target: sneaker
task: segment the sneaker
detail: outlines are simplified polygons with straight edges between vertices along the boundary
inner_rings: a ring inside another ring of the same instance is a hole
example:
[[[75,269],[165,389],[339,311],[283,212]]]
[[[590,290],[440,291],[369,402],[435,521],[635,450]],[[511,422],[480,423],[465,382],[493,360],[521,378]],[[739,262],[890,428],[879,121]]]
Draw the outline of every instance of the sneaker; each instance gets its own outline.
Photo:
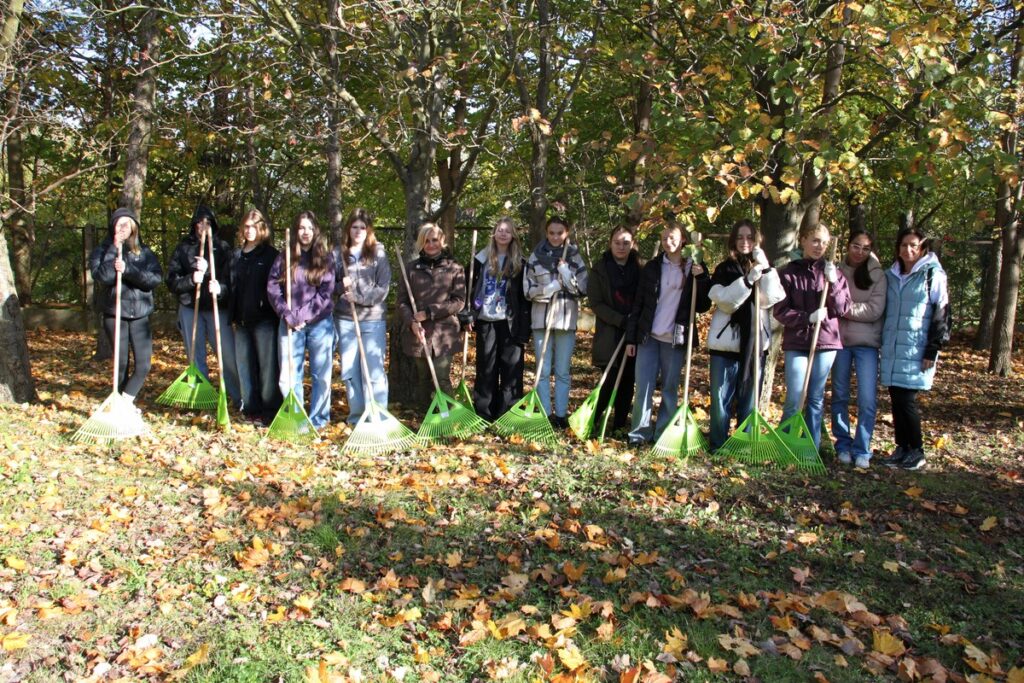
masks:
[[[923,449],[918,448],[909,451],[900,463],[899,468],[907,470],[917,470],[921,469],[925,466],[926,461]]]
[[[865,455],[861,455],[856,457],[854,464],[856,468],[861,469],[869,469],[870,465],[870,456]]]
[[[842,451],[844,452],[839,452],[837,456],[838,462],[844,465],[850,465],[853,461],[852,455],[848,452]]]
[[[632,447],[642,447],[646,445],[646,441],[642,437],[635,436],[629,437],[628,444]]]
[[[884,464],[888,467],[896,468],[901,466],[901,464],[909,452],[903,446],[897,446],[889,458],[886,459]]]

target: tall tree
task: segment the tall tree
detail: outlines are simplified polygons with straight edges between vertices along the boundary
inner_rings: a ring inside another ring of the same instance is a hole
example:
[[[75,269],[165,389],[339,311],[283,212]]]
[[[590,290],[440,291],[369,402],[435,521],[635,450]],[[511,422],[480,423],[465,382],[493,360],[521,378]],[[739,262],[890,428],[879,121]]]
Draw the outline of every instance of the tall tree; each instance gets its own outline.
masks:
[[[131,131],[124,151],[125,163],[124,182],[119,202],[121,206],[131,208],[137,216],[141,216],[149,161],[150,142],[155,116],[157,73],[157,60],[160,43],[159,17],[160,11],[156,6],[143,8],[139,15],[136,31],[133,37],[137,51],[135,63],[135,80],[131,104],[132,116]]]

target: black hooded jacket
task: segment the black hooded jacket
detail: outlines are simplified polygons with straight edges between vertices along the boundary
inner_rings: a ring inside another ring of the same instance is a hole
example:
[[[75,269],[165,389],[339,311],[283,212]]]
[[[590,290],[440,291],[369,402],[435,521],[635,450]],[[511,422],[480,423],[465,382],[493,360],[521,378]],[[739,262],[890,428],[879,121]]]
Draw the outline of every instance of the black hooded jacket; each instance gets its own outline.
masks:
[[[230,298],[229,285],[229,272],[231,249],[229,244],[218,237],[219,228],[212,210],[205,206],[200,205],[196,210],[190,223],[190,231],[178,244],[172,256],[168,267],[167,284],[172,294],[176,295],[180,304],[184,306],[194,306],[195,284],[192,278],[195,271],[195,258],[200,252],[200,246],[196,231],[196,226],[204,216],[209,220],[214,240],[214,264],[221,287],[221,293],[218,298],[218,305],[225,311]],[[210,269],[208,268],[201,287],[199,306],[200,310],[212,310],[212,300],[208,287],[211,277]],[[203,253],[209,262],[208,247]]]
[[[253,325],[265,320],[277,321],[277,316],[268,299],[267,288],[270,270],[278,256],[279,252],[268,240],[247,253],[238,248],[233,249],[230,270],[230,283],[231,293],[229,311],[229,318],[232,323],[243,325]]]
[[[153,291],[162,281],[162,270],[156,255],[142,243],[140,235],[138,245],[138,253],[133,253],[126,243],[122,245],[122,259],[126,265],[121,280],[121,318],[131,320],[142,318],[150,315],[154,309]],[[116,280],[114,265],[117,253],[113,237],[115,223],[122,217],[129,217],[138,225],[138,220],[130,209],[120,208],[113,213],[109,223],[107,236],[91,253],[89,263],[93,279],[108,287],[104,309],[104,315],[115,316],[116,291],[114,287]]]

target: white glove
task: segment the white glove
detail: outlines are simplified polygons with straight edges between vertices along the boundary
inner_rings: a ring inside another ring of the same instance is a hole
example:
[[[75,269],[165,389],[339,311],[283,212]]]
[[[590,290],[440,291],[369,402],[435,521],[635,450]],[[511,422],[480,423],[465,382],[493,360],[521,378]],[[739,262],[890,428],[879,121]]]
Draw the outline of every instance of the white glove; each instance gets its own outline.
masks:
[[[221,293],[221,286],[217,280],[211,280],[209,284],[209,293],[215,297],[218,297]]]
[[[828,316],[826,308],[820,308],[809,314],[809,323],[813,325],[816,324],[820,321],[826,320]]]
[[[194,271],[192,277],[193,283],[198,285],[202,283],[205,277],[205,269],[203,270],[198,270]]]
[[[553,295],[562,289],[562,285],[560,281],[556,280],[553,280],[543,287],[542,293],[543,297],[549,297]]]
[[[752,286],[760,280],[764,266],[756,262],[747,273],[746,278],[747,283]]]
[[[206,274],[205,273],[208,269],[208,264],[205,258],[198,256],[196,256],[194,260],[194,267],[196,271]]]
[[[835,284],[838,277],[838,273],[835,265],[831,261],[827,261],[824,266],[824,273],[825,277],[829,284]]]
[[[765,252],[759,247],[755,247],[752,251],[752,256],[756,264],[762,267],[762,270],[767,269],[770,265]]]
[[[558,267],[558,272],[561,278],[562,282],[567,285],[572,282],[573,277],[573,273],[568,263],[562,262]]]

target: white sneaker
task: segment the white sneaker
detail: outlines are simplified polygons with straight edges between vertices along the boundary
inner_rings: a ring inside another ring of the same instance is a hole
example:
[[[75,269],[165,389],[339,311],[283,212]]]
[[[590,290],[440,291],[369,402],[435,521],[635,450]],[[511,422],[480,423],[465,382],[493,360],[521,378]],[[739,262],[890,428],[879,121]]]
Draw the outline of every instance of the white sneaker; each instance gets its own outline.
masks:
[[[853,461],[852,455],[848,452],[840,452],[837,454],[837,458],[840,463],[844,465],[850,465]]]
[[[861,469],[869,469],[870,465],[870,456],[862,455],[856,457],[855,462],[855,467]]]

